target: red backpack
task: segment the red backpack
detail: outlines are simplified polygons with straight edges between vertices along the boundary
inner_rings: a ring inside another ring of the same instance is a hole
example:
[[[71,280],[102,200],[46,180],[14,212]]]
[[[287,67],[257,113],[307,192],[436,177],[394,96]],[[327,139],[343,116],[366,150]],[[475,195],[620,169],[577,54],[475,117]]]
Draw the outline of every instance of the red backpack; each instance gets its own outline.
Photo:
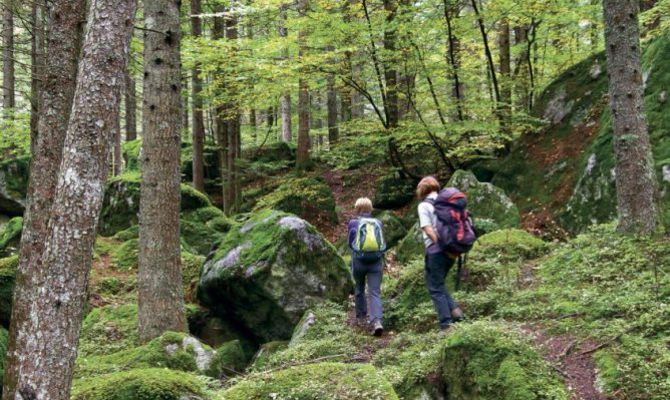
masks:
[[[457,256],[469,252],[477,238],[471,216],[467,209],[467,198],[461,191],[455,188],[448,188],[441,191],[435,199],[425,200],[433,205],[437,219],[436,228],[437,234],[439,238],[438,244],[442,251]]]

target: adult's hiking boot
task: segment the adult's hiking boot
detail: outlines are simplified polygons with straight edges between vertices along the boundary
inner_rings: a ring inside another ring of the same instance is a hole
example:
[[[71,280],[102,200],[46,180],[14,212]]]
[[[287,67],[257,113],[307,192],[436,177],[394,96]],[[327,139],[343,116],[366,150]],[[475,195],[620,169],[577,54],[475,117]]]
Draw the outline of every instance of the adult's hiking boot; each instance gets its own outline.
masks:
[[[461,322],[464,318],[463,311],[458,307],[457,307],[452,310],[451,311],[452,318],[454,322]]]
[[[377,337],[381,336],[383,333],[384,329],[382,325],[381,321],[377,320],[373,323],[373,335]]]
[[[454,325],[451,323],[440,327],[440,335],[446,335],[450,333],[454,328]]]

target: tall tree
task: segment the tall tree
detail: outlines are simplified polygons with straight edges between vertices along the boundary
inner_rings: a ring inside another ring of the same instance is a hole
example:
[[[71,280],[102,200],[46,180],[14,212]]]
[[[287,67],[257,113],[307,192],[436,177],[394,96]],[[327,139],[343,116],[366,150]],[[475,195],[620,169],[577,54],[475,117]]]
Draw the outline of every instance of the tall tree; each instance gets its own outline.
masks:
[[[238,102],[233,99],[235,97],[230,86],[226,88],[228,98],[233,100],[226,105],[226,119],[228,140],[227,138],[228,148],[226,154],[227,158],[225,159],[227,176],[227,185],[224,185],[224,212],[229,215],[234,214],[237,210],[241,199],[240,172],[238,162],[241,151],[241,124],[240,122],[241,114]],[[231,5],[230,10],[230,15],[226,22],[225,37],[228,41],[233,42],[230,48],[235,49],[238,36],[238,21],[235,11]],[[232,74],[228,74],[227,81],[232,83],[234,80]]]
[[[622,232],[633,234],[650,234],[655,231],[657,222],[657,208],[655,202],[657,184],[646,119],[644,109],[644,87],[640,54],[640,36],[638,24],[639,0],[604,0],[603,4],[609,79],[609,98],[613,117],[615,169],[619,223],[617,228]]]
[[[14,59],[14,15],[13,11],[14,3],[12,0],[5,0],[3,8],[3,89],[3,108],[7,110],[15,108],[15,82]]]
[[[19,388],[19,378],[29,366],[28,362],[31,357],[20,357],[25,351],[28,338],[23,332],[29,332],[30,316],[36,309],[34,299],[43,279],[41,275],[44,271],[42,257],[47,237],[47,227],[55,193],[64,142],[75,89],[79,48],[81,41],[81,23],[84,19],[85,0],[56,0],[48,7],[47,22],[47,40],[44,73],[41,77],[40,106],[36,135],[34,139],[27,200],[28,206],[24,216],[24,228],[22,233],[19,263],[16,273],[16,287],[14,291],[12,317],[10,324],[8,347],[3,388],[3,400],[13,400]],[[30,391],[30,385],[24,384],[26,390]]]
[[[499,64],[500,80],[499,85],[500,91],[499,104],[499,108],[501,125],[501,129],[504,133],[509,134],[510,128],[511,106],[512,97],[511,74],[511,56],[510,29],[508,17],[504,16],[499,23],[498,41],[499,55]],[[507,142],[511,144],[511,139]]]
[[[145,27],[144,36],[144,67],[143,134],[141,196],[140,200],[139,271],[138,277],[139,327],[140,340],[146,342],[168,331],[184,331],[186,327],[182,282],[179,229],[180,193],[180,144],[182,121],[180,54],[180,0],[144,0]]]
[[[280,96],[280,109],[282,124],[282,140],[285,142],[292,142],[291,101],[290,93],[287,91]],[[288,30],[286,26],[286,22],[287,18],[286,13],[286,6],[282,6],[280,9],[280,17],[279,36],[286,39],[288,36]],[[285,44],[282,57],[284,61],[288,59],[288,46]]]
[[[28,310],[21,307],[14,309],[14,315],[25,322],[19,334],[23,339],[10,360],[10,368],[15,368],[15,373],[10,373],[4,399],[40,399],[69,400],[80,328],[86,301],[86,291],[97,227],[108,170],[107,159],[114,125],[119,119],[121,85],[128,59],[130,34],[135,5],[135,0],[93,0],[91,3],[83,55],[79,68],[78,79],[63,149],[63,157],[45,238],[46,244],[42,258],[41,270],[36,278]],[[19,280],[17,285],[24,285],[32,280]],[[28,311],[24,316],[17,311]],[[54,22],[62,23],[62,17]]]
[[[298,168],[305,168],[309,162],[310,156],[310,99],[309,86],[306,75],[306,69],[303,65],[306,54],[306,39],[307,35],[305,28],[301,28],[298,34],[299,56],[299,62],[301,65],[299,74],[298,113],[298,143],[296,164]],[[300,16],[304,18],[306,15],[309,0],[299,0],[298,8]]]
[[[125,125],[126,134],[125,141],[131,141],[137,139],[137,132],[136,111],[137,107],[136,92],[136,84],[129,67],[127,74],[125,75]]]
[[[456,103],[456,115],[459,121],[464,121],[464,116],[463,103],[465,98],[464,91],[464,87],[461,80],[460,70],[461,66],[460,47],[460,41],[456,35],[453,22],[454,18],[458,17],[460,11],[458,0],[443,0],[445,21],[447,26],[447,59],[450,69],[450,75],[452,79],[452,95]]]
[[[398,90],[398,75],[395,68],[396,60],[396,43],[397,37],[396,18],[398,6],[397,0],[383,0],[384,9],[386,13],[386,20],[383,41],[385,53],[387,54],[384,64],[384,73],[386,97],[385,106],[388,128],[394,128],[398,126],[400,113]]]
[[[39,98],[41,82],[44,74],[44,60],[45,42],[44,21],[45,5],[42,0],[33,0],[31,8],[31,22],[32,26],[31,45],[31,91],[30,98],[31,112],[30,114],[31,150],[33,150],[37,136],[38,120],[39,116]]]
[[[333,144],[337,142],[339,137],[338,118],[337,96],[337,92],[335,88],[335,77],[333,74],[329,74],[327,78],[327,113],[328,135],[329,144]]]
[[[192,129],[193,175],[193,186],[199,191],[204,192],[204,165],[203,161],[204,143],[204,130],[203,101],[201,96],[202,86],[202,81],[200,63],[196,61],[191,73],[192,79]],[[194,38],[200,38],[202,34],[202,22],[200,14],[202,13],[201,4],[201,0],[191,0],[191,33]]]

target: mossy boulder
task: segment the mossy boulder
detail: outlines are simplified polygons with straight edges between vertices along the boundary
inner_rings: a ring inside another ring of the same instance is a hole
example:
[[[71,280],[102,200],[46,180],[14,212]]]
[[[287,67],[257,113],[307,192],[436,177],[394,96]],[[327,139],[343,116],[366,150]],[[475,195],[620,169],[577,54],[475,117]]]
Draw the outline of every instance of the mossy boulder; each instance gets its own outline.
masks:
[[[403,224],[403,221],[395,214],[391,211],[383,211],[373,215],[383,223],[384,229],[384,238],[387,244],[388,248],[396,246],[407,234],[407,230]]]
[[[8,161],[0,162],[0,215],[19,216],[23,214],[25,206],[29,177],[30,157],[27,156],[14,159]]]
[[[281,161],[295,161],[296,148],[294,144],[281,141],[268,144],[261,147],[252,147],[245,151],[245,158],[249,159],[252,162],[256,162],[269,163]]]
[[[137,327],[138,321],[138,309],[136,304],[127,304],[125,305],[110,305],[93,309],[85,318],[83,322],[80,337],[78,352],[80,357],[87,357],[112,354],[127,349],[137,347],[139,343]]]
[[[284,180],[282,184],[275,190],[269,194],[261,197],[254,208],[255,212],[268,208],[294,214],[315,224],[322,222],[331,223],[337,222],[337,216],[335,208],[335,200],[332,192],[330,188],[323,180],[306,177],[298,177]]]
[[[251,363],[254,370],[260,371],[264,370],[268,368],[268,363],[271,357],[275,354],[284,350],[288,347],[289,341],[273,341],[264,344],[260,346],[260,347],[254,356]]]
[[[161,368],[148,368],[117,372],[86,379],[78,379],[74,381],[71,399],[76,400],[181,400],[187,399],[191,400],[206,399],[206,390],[204,382],[192,374]]]
[[[475,226],[477,230],[480,234],[506,228],[514,228],[519,226],[520,218],[519,210],[514,203],[501,188],[497,187],[490,183],[484,182],[479,182],[471,171],[458,170],[452,176],[446,187],[456,187],[465,193],[468,198],[468,210],[473,214]]]
[[[376,368],[368,364],[317,363],[309,365],[298,366],[274,372],[252,374],[230,388],[223,392],[223,398],[230,400],[261,400],[273,398],[281,399],[288,398],[299,400],[318,399],[348,400],[353,399],[386,400],[399,399],[390,384],[384,379]]]
[[[215,351],[194,337],[184,333],[166,332],[161,336],[144,345],[126,349],[110,354],[86,357],[82,356],[77,359],[76,377],[89,377],[127,370],[142,368],[166,368],[202,374],[209,372],[216,355]]]
[[[307,309],[326,300],[345,301],[353,288],[349,270],[334,248],[312,225],[293,215],[271,210],[258,213],[245,222],[235,225],[223,239],[217,251],[204,265],[201,272],[198,296],[202,303],[223,318],[232,318],[248,329],[251,335],[263,342],[280,339],[288,339],[295,324]]]
[[[104,236],[110,236],[118,232],[138,223],[138,219],[140,195],[140,185],[141,179],[139,171],[130,171],[112,178],[108,181],[99,222],[99,233]],[[210,201],[205,194],[199,192],[192,187],[186,184],[181,184],[181,208],[182,212],[212,206]]]
[[[379,179],[373,199],[373,204],[375,208],[384,209],[395,209],[409,204],[415,196],[415,191],[417,182],[414,180],[400,177],[395,173],[383,177]]]
[[[447,399],[470,400],[537,400],[541,399],[568,400],[570,396],[563,383],[549,365],[524,337],[527,336],[514,326],[506,324],[482,321],[460,326],[445,339],[441,362],[443,378],[447,388]]]
[[[19,247],[23,226],[23,217],[14,217],[5,224],[0,226],[0,257],[3,257],[11,255],[17,252]]]
[[[218,347],[214,355],[207,371],[207,374],[212,377],[221,380],[226,380],[239,375],[243,373],[248,363],[248,359],[239,340],[232,340]]]
[[[424,253],[425,249],[421,231],[417,221],[407,232],[405,236],[399,241],[396,251],[397,260],[401,263],[404,264],[415,258],[421,257]]]
[[[18,255],[5,258],[0,258],[0,326],[8,327],[9,326],[15,281],[16,268],[17,268],[19,261]]]

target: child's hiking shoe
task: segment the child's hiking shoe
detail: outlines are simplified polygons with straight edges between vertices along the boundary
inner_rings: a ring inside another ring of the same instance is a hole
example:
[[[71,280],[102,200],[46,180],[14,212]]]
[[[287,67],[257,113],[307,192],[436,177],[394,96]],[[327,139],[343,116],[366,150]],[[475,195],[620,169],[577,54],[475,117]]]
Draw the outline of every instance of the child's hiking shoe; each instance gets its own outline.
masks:
[[[384,329],[381,322],[378,320],[376,320],[373,325],[373,336],[379,337],[380,336],[383,334]]]
[[[458,307],[450,311],[454,322],[459,322],[463,321],[464,317],[462,310]]]

